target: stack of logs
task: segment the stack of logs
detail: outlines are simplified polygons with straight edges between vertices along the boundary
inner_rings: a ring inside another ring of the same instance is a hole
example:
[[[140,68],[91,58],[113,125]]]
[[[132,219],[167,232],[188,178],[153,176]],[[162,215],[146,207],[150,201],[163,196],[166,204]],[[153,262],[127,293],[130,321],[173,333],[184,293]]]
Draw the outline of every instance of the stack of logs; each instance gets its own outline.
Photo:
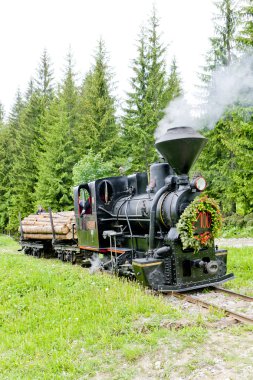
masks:
[[[23,219],[21,223],[22,225],[23,239],[51,240],[53,237],[52,227],[49,213],[45,212],[39,214],[32,214]],[[55,239],[60,240],[69,240],[73,239],[73,224],[75,224],[75,218],[74,211],[65,211],[59,212],[52,213],[52,217],[54,230],[55,234]],[[75,227],[74,229],[74,238],[77,238]]]

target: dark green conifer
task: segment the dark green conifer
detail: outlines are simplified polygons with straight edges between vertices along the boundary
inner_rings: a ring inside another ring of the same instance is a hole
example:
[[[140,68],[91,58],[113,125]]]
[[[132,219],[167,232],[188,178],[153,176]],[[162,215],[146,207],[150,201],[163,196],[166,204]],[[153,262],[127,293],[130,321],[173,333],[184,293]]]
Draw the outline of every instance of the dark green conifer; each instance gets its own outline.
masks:
[[[3,104],[0,102],[0,126],[2,126],[4,122],[4,119],[5,113]]]
[[[165,99],[168,103],[174,99],[182,95],[183,90],[182,89],[182,85],[180,76],[178,72],[178,68],[176,60],[176,58],[174,57],[171,64],[169,76],[167,84],[167,90],[165,94]]]
[[[72,132],[70,127],[69,118],[67,107],[64,97],[60,95],[57,99],[56,97],[52,102],[49,110],[47,110],[46,116],[47,130],[45,134],[45,148],[40,157],[39,164],[38,181],[36,187],[36,199],[37,205],[41,204],[45,208],[51,207],[52,209],[57,210],[72,209],[72,172],[75,161],[73,151],[73,143]]]
[[[240,29],[239,34],[237,38],[237,42],[239,43],[239,47],[243,49],[245,49],[252,48],[253,44],[253,0],[247,0],[245,5],[243,7],[241,12]]]
[[[77,103],[78,97],[76,85],[74,79],[72,59],[71,53],[69,53],[67,59],[67,66],[64,79],[57,97],[56,96],[46,113],[45,118],[45,122],[47,126],[47,130],[44,136],[45,140],[44,150],[40,157],[38,167],[38,181],[36,187],[36,202],[46,208],[49,207],[56,210],[73,208],[72,203],[72,172],[74,164],[78,161],[77,151],[76,147],[77,141],[77,136],[76,129],[78,124],[77,113]]]
[[[250,193],[245,186],[246,180],[250,183],[252,182],[252,173],[247,170],[240,157],[248,157],[248,149],[252,150],[252,137],[250,131],[252,128],[252,109],[248,106],[239,106],[241,99],[239,98],[241,94],[238,91],[238,98],[234,100],[234,104],[227,104],[226,109],[224,103],[224,113],[215,125],[213,130],[206,132],[209,138],[209,142],[199,158],[198,165],[202,169],[202,174],[207,177],[208,183],[208,192],[215,197],[220,200],[224,212],[228,213],[241,212],[249,212],[252,208],[252,204],[250,204]],[[236,32],[239,20],[238,3],[232,0],[222,0],[216,3],[219,13],[215,19],[215,35],[211,40],[211,49],[207,57],[206,74],[202,78],[206,86],[206,82],[215,95],[215,83],[212,79],[212,75],[215,69],[219,69],[219,73],[226,70],[226,67],[235,62],[239,62],[237,46],[236,45]],[[246,141],[245,136],[249,136],[249,143],[245,144]],[[248,89],[244,87],[243,92],[247,93]],[[237,87],[242,86],[238,82]]]
[[[79,149],[80,155],[86,153],[84,152],[92,148],[94,153],[100,152],[104,160],[111,159],[115,151],[115,147],[117,143],[118,129],[115,113],[116,113],[116,105],[115,98],[113,95],[113,86],[111,69],[108,64],[108,59],[104,42],[100,39],[95,56],[95,62],[86,77],[82,86],[80,104],[80,110],[81,114],[80,118],[79,137]]]
[[[235,107],[232,109],[228,110],[226,114],[218,121],[214,129],[204,132],[208,138],[208,142],[197,163],[196,169],[202,173],[208,182],[208,193],[212,196],[219,200],[222,207],[223,213],[230,214],[236,212],[246,214],[253,212],[253,199],[252,195],[253,183],[252,157],[253,143],[253,107]]]
[[[236,33],[239,20],[238,5],[235,0],[220,0],[215,2],[216,8],[217,9],[216,13],[213,17],[214,25],[214,36],[209,38],[211,46],[209,51],[206,56],[206,64],[203,69],[203,72],[200,76],[203,82],[210,83],[213,71],[221,67],[228,66],[232,62],[237,59],[238,54],[236,46]]]
[[[46,49],[43,52],[37,73],[37,77],[35,79],[35,88],[38,93],[42,99],[44,104],[43,105],[46,109],[50,104],[50,103],[54,96],[53,73],[51,66],[51,61]]]
[[[4,230],[10,221],[10,211],[11,199],[15,191],[13,176],[14,175],[13,170],[14,163],[17,159],[18,155],[17,148],[17,141],[21,128],[21,117],[24,107],[24,102],[21,94],[18,89],[16,97],[15,102],[10,112],[9,118],[4,126],[3,133],[0,139],[1,147],[1,169],[0,180],[1,206],[0,204],[1,212],[1,226]]]
[[[77,162],[79,158],[78,155],[79,133],[79,95],[78,90],[75,79],[76,75],[74,71],[73,57],[70,49],[68,53],[66,59],[67,63],[62,84],[60,88],[60,92],[59,96],[63,99],[65,106],[65,110],[68,121],[69,127],[69,131],[71,139],[71,143],[73,144],[73,151],[75,155],[73,158],[73,162]]]
[[[142,170],[148,170],[149,165],[157,159],[157,154],[154,145],[154,134],[159,122],[163,117],[165,108],[174,96],[172,88],[170,88],[172,81],[168,83],[168,76],[166,71],[165,56],[166,49],[160,41],[159,28],[159,21],[154,7],[146,29],[142,27],[138,44],[138,56],[133,62],[133,75],[130,82],[131,88],[127,95],[125,110],[123,118],[124,134],[126,149],[125,155],[131,157],[132,161],[131,171]],[[176,76],[176,69],[173,75]],[[175,88],[175,96],[177,91]]]
[[[8,229],[15,231],[18,225],[18,216],[19,212],[24,216],[35,210],[35,188],[38,178],[38,163],[40,156],[44,150],[44,137],[47,127],[45,121],[45,112],[49,107],[52,100],[53,91],[51,67],[47,53],[44,51],[38,71],[38,77],[34,79],[35,84],[34,89],[30,81],[27,96],[27,100],[23,109],[20,115],[20,126],[16,138],[16,152],[13,160],[13,164],[10,171],[10,187],[11,191],[9,199],[9,205],[8,209],[9,217]]]

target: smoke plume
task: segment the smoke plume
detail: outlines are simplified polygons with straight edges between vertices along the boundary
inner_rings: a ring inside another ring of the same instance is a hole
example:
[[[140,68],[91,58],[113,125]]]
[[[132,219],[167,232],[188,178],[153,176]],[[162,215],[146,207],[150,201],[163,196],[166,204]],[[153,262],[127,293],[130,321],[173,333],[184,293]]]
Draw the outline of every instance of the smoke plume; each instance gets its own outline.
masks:
[[[196,129],[204,127],[212,129],[228,107],[234,105],[253,106],[253,54],[242,57],[236,62],[227,67],[223,67],[215,71],[212,76],[209,87],[203,95],[202,99],[198,99],[199,106],[197,111],[188,103],[184,97],[180,97],[171,102],[166,109],[164,118],[161,120],[155,133],[156,139],[167,131],[168,128],[183,126],[190,126]]]

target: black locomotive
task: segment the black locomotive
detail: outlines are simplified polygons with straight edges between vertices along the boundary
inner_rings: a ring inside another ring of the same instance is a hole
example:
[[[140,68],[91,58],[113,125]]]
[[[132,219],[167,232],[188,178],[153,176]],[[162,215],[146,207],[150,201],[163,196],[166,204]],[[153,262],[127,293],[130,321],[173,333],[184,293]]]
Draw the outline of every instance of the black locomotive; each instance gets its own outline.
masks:
[[[81,261],[83,265],[92,265],[95,259],[101,268],[118,274],[135,278],[144,285],[163,292],[188,290],[212,285],[226,281],[233,278],[233,274],[226,274],[227,252],[214,246],[214,239],[208,246],[204,245],[198,250],[188,247],[184,249],[178,232],[177,225],[183,212],[205,188],[205,180],[201,177],[190,181],[188,175],[189,171],[205,144],[206,139],[190,127],[170,128],[166,134],[156,141],[156,148],[161,154],[165,161],[151,165],[149,179],[147,173],[139,173],[127,176],[112,177],[100,179],[86,184],[81,184],[74,189],[74,204],[78,244],[73,240],[60,244],[54,239],[52,243],[52,250],[58,253],[61,258]],[[201,223],[196,223],[195,234],[209,234],[211,230],[211,222],[209,213],[204,213],[201,217]],[[21,244],[25,248],[36,242],[28,242],[23,239]],[[39,243],[45,246],[45,241]]]

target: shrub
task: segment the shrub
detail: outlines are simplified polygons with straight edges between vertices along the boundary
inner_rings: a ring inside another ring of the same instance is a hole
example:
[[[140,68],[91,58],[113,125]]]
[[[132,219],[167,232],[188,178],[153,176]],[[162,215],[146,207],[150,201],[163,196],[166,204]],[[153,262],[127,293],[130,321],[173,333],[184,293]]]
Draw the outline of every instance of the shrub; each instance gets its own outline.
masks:
[[[226,217],[223,222],[224,224],[224,226],[231,227],[236,227],[241,228],[243,227],[245,223],[244,222],[244,217],[242,215],[234,214],[233,215]]]
[[[90,182],[95,180],[114,175],[114,170],[113,163],[104,161],[100,153],[94,154],[91,149],[73,168],[73,179],[74,185],[78,185],[78,184]]]
[[[244,220],[246,223],[251,220],[252,222],[253,220],[253,213],[251,213],[249,214],[244,216]]]

